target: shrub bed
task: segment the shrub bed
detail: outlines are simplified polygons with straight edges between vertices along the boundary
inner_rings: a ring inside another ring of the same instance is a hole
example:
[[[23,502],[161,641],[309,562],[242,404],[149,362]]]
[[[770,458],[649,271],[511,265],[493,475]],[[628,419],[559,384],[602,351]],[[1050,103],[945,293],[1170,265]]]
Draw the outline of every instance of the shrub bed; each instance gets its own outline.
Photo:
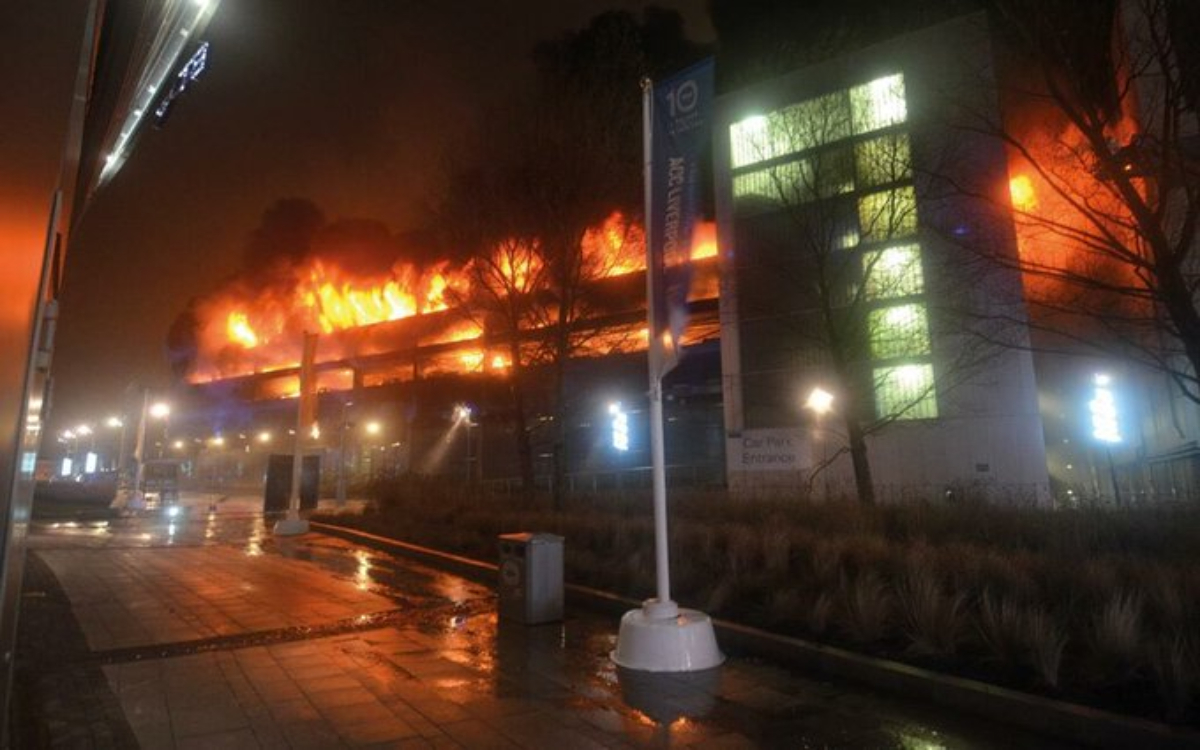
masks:
[[[803,500],[729,500],[723,492],[692,491],[671,495],[671,568],[673,598],[714,615],[787,635],[823,641],[995,683],[1173,723],[1200,725],[1200,506],[1179,505],[1138,508],[1049,510],[969,504],[920,503],[866,507],[851,501],[814,503]],[[361,517],[337,516],[336,521],[390,537],[488,560],[496,558],[496,535],[517,531],[553,532],[565,537],[566,580],[636,598],[654,595],[653,523],[648,496],[577,496],[555,511],[545,499],[494,494],[416,477],[403,477],[373,485],[374,507]]]

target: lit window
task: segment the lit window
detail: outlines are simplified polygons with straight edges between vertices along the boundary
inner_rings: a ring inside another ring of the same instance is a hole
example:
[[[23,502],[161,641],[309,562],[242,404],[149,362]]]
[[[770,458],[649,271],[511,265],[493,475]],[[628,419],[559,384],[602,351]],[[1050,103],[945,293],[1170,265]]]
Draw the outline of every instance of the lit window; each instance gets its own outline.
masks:
[[[894,74],[850,89],[850,94],[854,134],[861,134],[870,132],[906,121],[907,113],[904,80],[902,74]]]
[[[913,303],[872,310],[869,315],[870,352],[874,359],[885,359],[925,355],[929,353],[930,348],[928,323],[924,305]]]
[[[769,125],[767,116],[756,115],[731,125],[730,129],[732,158],[732,166],[736,168],[759,162],[772,157],[769,148]]]
[[[812,184],[815,194],[820,197],[829,197],[851,192],[855,189],[854,176],[854,167],[851,151],[845,147],[823,151],[813,156],[811,171],[813,175]]]
[[[855,148],[855,166],[857,178],[860,187],[872,187],[908,179],[911,175],[911,157],[908,138],[905,134],[887,135],[857,144]]]
[[[881,418],[892,417],[903,419],[932,419],[938,416],[937,404],[932,364],[908,364],[894,367],[877,368],[874,373],[877,415]]]
[[[883,240],[912,235],[917,231],[917,218],[915,194],[911,185],[897,189],[863,195],[858,202],[860,229],[862,237],[867,240]]]
[[[790,152],[805,150],[842,140],[850,136],[850,120],[848,103],[845,92],[837,92],[799,103],[781,110],[779,120],[779,128],[788,134],[787,140]]]
[[[774,206],[792,206],[812,200],[814,181],[811,166],[807,161],[800,160],[775,166],[741,175],[735,176],[733,187],[734,198],[740,209],[752,208],[765,205]]]
[[[851,135],[849,103],[845,92],[838,92],[802,102],[768,114],[749,117],[730,126],[732,167],[736,168],[803,151],[845,139]]]
[[[866,299],[884,299],[901,297],[919,294],[923,291],[923,277],[920,246],[914,244],[891,247],[864,254],[863,261]]]

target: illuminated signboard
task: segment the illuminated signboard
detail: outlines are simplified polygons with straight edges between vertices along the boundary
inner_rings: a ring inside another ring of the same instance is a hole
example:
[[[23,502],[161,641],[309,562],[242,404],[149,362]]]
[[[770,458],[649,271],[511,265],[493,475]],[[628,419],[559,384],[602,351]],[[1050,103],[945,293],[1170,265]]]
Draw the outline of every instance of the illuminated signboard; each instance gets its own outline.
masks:
[[[160,101],[154,112],[155,121],[158,126],[162,126],[168,118],[177,98],[183,94],[200,76],[207,69],[209,42],[203,42],[188,60],[178,71],[170,88]]]

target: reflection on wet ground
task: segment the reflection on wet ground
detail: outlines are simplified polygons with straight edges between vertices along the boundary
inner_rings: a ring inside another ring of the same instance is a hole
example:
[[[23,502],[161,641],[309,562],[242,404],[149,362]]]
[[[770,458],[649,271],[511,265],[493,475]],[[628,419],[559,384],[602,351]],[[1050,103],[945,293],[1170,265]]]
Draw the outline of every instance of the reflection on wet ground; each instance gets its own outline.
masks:
[[[733,657],[717,670],[679,675],[656,675],[619,669],[607,657],[615,646],[616,620],[573,610],[563,623],[530,627],[497,619],[496,595],[491,588],[345,540],[314,534],[293,538],[275,537],[259,514],[216,512],[195,505],[172,517],[157,514],[92,523],[54,523],[34,527],[30,547],[48,562],[65,589],[92,649],[142,745],[173,747],[199,737],[211,742],[240,741],[247,746],[336,746],[411,739],[435,745],[478,747],[580,747],[625,746],[925,748],[1061,747],[1049,741],[861,689],[814,679],[760,661]],[[200,680],[217,699],[199,708],[189,702],[188,680]]]

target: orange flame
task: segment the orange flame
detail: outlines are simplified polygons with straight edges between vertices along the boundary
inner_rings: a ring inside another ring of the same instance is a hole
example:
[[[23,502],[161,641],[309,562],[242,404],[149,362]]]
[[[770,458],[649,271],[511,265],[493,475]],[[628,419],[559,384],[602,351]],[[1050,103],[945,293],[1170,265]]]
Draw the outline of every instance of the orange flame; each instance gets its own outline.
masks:
[[[1094,165],[1079,157],[1091,148],[1082,133],[1068,123],[1062,113],[1047,105],[1028,103],[1017,111],[1022,115],[1011,125],[1023,144],[1025,152],[1010,151],[1008,158],[1010,177],[1008,187],[1014,214],[1018,254],[1028,270],[1022,279],[1030,302],[1047,306],[1045,310],[1060,310],[1078,296],[1079,289],[1072,287],[1072,279],[1100,278],[1119,286],[1136,287],[1141,283],[1130,265],[1116,261],[1112,254],[1099,251],[1081,238],[1104,232],[1132,245],[1136,244],[1129,235],[1128,209],[1113,192],[1102,188]],[[1109,135],[1113,142],[1126,142],[1136,130],[1136,120],[1128,113],[1111,125]],[[1128,300],[1121,301],[1104,298],[1106,305],[1130,304]],[[1098,231],[1093,221],[1099,216],[1106,226]],[[1079,211],[1078,205],[1089,206],[1086,212]]]
[[[257,336],[249,324],[246,314],[234,311],[229,314],[227,326],[228,334],[230,340],[246,348],[252,348],[258,345],[259,341]]]
[[[196,382],[296,367],[301,332],[317,330],[329,334],[444,311],[471,297],[472,266],[455,267],[446,261],[424,269],[398,261],[386,275],[357,276],[327,259],[309,259],[272,287],[238,282],[198,304],[198,361],[189,378]],[[645,269],[645,236],[641,227],[616,211],[584,235],[580,248],[584,277],[597,280],[641,272]],[[498,272],[506,288],[529,294],[545,263],[538,249],[513,242],[497,247],[491,262],[493,279]],[[435,371],[501,371],[513,366],[508,355],[474,347],[439,363]],[[479,322],[464,321],[426,328],[419,340],[419,346],[475,341],[485,334]],[[614,330],[597,336],[591,349],[597,354],[645,349],[646,339],[636,331]],[[691,254],[693,261],[716,256],[715,225],[708,223],[698,225]],[[337,336],[324,336],[317,360],[328,361],[362,350]],[[716,292],[712,283],[702,293]]]
[[[1019,174],[1011,178],[1009,185],[1013,207],[1020,211],[1028,213],[1038,208],[1038,202],[1031,178],[1025,174]]]

